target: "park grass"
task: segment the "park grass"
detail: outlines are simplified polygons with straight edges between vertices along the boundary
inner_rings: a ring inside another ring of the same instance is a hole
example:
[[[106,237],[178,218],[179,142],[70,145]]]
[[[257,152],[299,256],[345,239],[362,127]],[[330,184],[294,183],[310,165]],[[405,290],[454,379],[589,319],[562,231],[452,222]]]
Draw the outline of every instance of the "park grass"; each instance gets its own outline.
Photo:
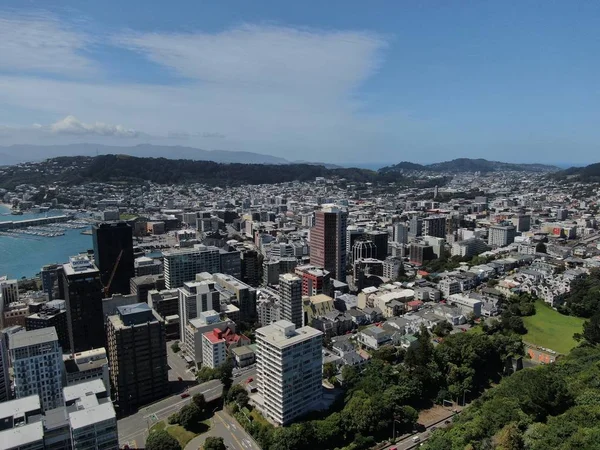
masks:
[[[255,409],[253,409],[250,413],[250,417],[252,417],[253,422],[256,422],[261,424],[265,426],[269,426],[271,424]]]
[[[192,439],[200,434],[204,433],[210,429],[210,418],[200,422],[198,429],[203,431],[197,432],[190,431],[179,425],[167,425],[164,420],[157,423],[150,428],[150,432],[165,430],[180,443],[181,448],[185,448],[185,447]]]
[[[156,431],[160,431],[165,429],[166,427],[166,423],[163,421],[161,421],[155,424],[150,428],[150,432]]]
[[[524,341],[538,346],[550,349],[563,354],[566,354],[578,344],[573,338],[574,333],[581,333],[584,319],[572,316],[563,315],[551,308],[542,301],[538,300],[535,305],[536,309],[536,314],[532,316],[523,317],[524,323],[528,331],[523,337]]]

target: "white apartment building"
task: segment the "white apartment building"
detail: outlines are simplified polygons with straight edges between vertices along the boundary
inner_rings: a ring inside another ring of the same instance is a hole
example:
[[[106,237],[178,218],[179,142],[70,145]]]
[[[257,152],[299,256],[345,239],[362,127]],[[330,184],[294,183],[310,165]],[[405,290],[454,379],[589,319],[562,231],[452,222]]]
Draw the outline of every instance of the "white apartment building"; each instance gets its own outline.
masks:
[[[307,326],[296,329],[293,323],[286,320],[282,320],[256,330],[257,351],[258,390],[261,397],[259,407],[266,418],[279,425],[286,425],[296,418],[317,407],[322,395],[322,332]]]
[[[14,386],[16,398],[21,398],[37,394],[40,398],[42,411],[56,408],[63,405],[62,388],[62,350],[59,344],[57,333],[54,327],[33,330],[15,333],[10,338],[10,352],[14,374]]]
[[[185,282],[194,280],[197,273],[205,272],[214,273],[220,271],[220,253],[218,247],[210,247],[202,245],[197,245],[190,249],[183,249],[163,252],[164,258],[164,269],[165,285],[166,289],[172,289],[182,287]]]
[[[110,398],[101,380],[98,379],[64,388],[64,399],[68,414],[68,418],[71,434],[72,448],[78,450],[119,449],[116,414]]]
[[[448,277],[441,279],[438,283],[438,289],[441,291],[443,298],[447,299],[450,295],[458,294],[462,292],[460,284],[456,279]]]
[[[105,347],[99,348],[73,354],[67,354],[63,355],[63,359],[65,371],[65,386],[71,386],[77,384],[85,383],[97,379],[101,379],[107,392],[110,397],[110,383],[107,353]]]
[[[448,304],[458,306],[461,310],[465,316],[472,314],[476,317],[481,317],[482,302],[480,300],[468,297],[464,295],[458,294],[453,294],[448,299]]]
[[[284,274],[279,277],[279,284],[281,297],[282,315],[281,313],[282,319],[292,322],[298,328],[302,327],[303,323],[302,283],[302,279],[292,274]]]
[[[515,239],[516,233],[516,229],[513,225],[507,226],[502,226],[496,225],[489,228],[488,243],[491,247],[503,247],[513,243]]]
[[[226,341],[222,336],[222,331],[217,328],[202,335],[202,362],[203,366],[214,369],[225,363],[226,359],[227,349]]]
[[[467,257],[471,257],[487,251],[488,247],[485,242],[481,239],[477,238],[473,238],[455,242],[452,246],[451,255],[454,256]]]
[[[189,320],[185,328],[186,335],[184,340],[185,344],[184,349],[188,357],[192,358],[196,364],[203,362],[203,341],[202,337],[204,333],[211,331],[215,329],[224,330],[228,328],[235,332],[236,326],[234,322],[229,319],[222,321],[219,314],[215,310],[210,310],[205,312],[200,313],[198,318]]]
[[[200,313],[207,311],[213,311],[220,312],[220,293],[215,287],[215,282],[208,281],[192,281],[184,283],[183,287],[178,289],[179,301],[180,329],[180,336],[185,348],[186,340],[186,327],[189,321],[198,317]]]
[[[19,299],[18,281],[16,279],[10,280],[6,279],[6,277],[0,277],[0,297],[2,305],[0,307],[7,307],[10,303],[17,302]]]

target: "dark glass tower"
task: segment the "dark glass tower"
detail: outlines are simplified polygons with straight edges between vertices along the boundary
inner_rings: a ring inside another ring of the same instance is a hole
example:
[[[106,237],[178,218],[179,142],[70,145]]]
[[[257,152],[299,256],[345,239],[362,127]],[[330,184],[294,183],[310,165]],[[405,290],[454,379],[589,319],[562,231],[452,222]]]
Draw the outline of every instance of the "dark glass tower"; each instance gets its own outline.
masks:
[[[124,222],[106,222],[93,227],[93,240],[95,260],[96,265],[100,273],[102,284],[107,287],[109,283],[111,284],[107,294],[112,295],[116,293],[127,294],[130,292],[130,279],[135,276],[133,246],[132,229],[130,225]],[[115,272],[112,281],[110,279],[114,269]]]

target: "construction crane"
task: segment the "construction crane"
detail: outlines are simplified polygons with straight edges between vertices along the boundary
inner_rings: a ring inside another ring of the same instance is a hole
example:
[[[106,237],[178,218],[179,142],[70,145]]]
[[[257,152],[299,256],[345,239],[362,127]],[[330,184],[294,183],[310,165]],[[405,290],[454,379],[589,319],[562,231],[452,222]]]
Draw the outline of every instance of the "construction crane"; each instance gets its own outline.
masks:
[[[106,298],[108,298],[110,293],[110,287],[114,278],[124,250],[122,249],[119,254],[113,267],[110,277],[106,286],[103,286],[104,296]]]

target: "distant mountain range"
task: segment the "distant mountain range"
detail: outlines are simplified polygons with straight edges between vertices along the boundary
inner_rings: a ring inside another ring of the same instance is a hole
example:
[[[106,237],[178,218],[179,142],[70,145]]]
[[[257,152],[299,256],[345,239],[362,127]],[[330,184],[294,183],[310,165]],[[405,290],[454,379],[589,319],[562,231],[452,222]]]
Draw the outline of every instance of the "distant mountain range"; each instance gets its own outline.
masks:
[[[408,162],[401,162],[394,165],[381,168],[379,172],[442,172],[456,173],[471,172],[482,172],[486,173],[493,172],[511,171],[544,173],[560,171],[560,168],[555,166],[542,164],[531,164],[509,163],[494,161],[489,161],[485,159],[478,159],[460,158],[449,161],[424,165]]]
[[[553,178],[562,179],[566,178],[575,179],[582,181],[593,181],[597,182],[600,181],[600,163],[596,163],[581,167],[572,167],[552,174]]]
[[[211,161],[221,163],[266,164],[316,164],[331,168],[339,167],[332,164],[298,161],[292,161],[269,155],[242,151],[208,150],[182,146],[170,146],[147,144],[141,144],[134,146],[113,146],[96,144],[83,143],[79,144],[57,145],[16,145],[0,147],[0,165],[12,165],[27,162],[36,162],[55,157],[70,156],[91,156],[113,154],[122,154],[131,156],[176,159],[182,159],[200,161]]]

